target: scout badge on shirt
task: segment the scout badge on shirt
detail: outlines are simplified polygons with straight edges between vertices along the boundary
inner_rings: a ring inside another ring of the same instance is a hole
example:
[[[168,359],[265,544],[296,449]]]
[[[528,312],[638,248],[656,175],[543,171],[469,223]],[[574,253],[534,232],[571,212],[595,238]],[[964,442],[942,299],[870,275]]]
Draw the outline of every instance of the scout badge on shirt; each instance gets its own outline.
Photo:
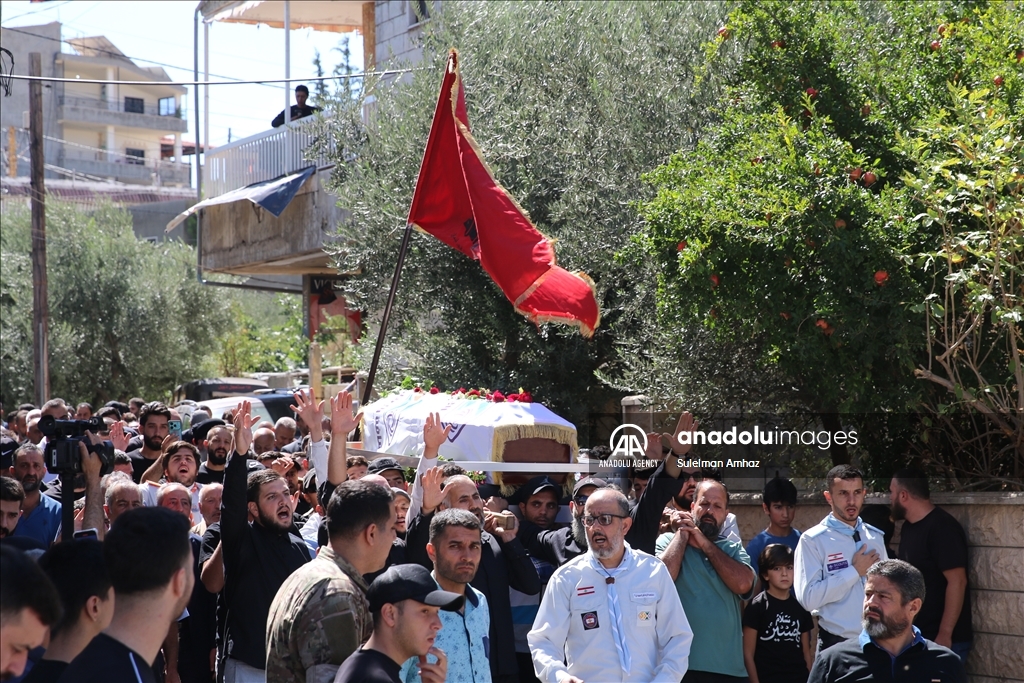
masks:
[[[582,619],[584,630],[590,630],[595,629],[599,627],[597,612],[587,612],[582,614]]]
[[[646,623],[650,622],[653,618],[653,612],[650,610],[641,610],[637,612],[638,621],[642,623]]]
[[[845,561],[843,552],[828,554],[827,559],[827,570],[830,572],[838,571],[846,568],[850,565]]]

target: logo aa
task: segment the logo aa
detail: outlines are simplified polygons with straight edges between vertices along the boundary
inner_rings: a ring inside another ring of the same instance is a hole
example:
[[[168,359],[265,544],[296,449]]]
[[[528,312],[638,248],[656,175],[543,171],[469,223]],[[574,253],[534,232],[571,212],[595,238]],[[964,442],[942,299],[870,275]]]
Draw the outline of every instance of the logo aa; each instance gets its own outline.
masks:
[[[628,423],[619,426],[612,433],[608,444],[612,450],[612,457],[626,457],[645,458],[648,442],[647,435],[641,428],[636,425]]]

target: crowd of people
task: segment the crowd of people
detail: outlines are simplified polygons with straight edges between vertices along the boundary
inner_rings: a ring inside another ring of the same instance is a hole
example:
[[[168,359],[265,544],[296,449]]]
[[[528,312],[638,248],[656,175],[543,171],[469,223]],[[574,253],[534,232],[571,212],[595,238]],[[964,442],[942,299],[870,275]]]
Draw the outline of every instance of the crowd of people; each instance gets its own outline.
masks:
[[[832,512],[803,533],[792,527],[799,495],[793,483],[776,477],[763,490],[764,531],[743,543],[727,490],[717,473],[686,467],[689,445],[660,452],[656,469],[634,471],[628,488],[588,475],[562,484],[547,476],[534,477],[508,495],[479,484],[455,463],[438,461],[438,451],[452,427],[429,415],[415,473],[391,457],[349,456],[345,442],[358,425],[349,393],[331,398],[329,419],[322,404],[299,391],[291,418],[262,422],[246,400],[219,418],[197,407],[185,432],[170,431],[181,415],[159,402],[112,403],[98,410],[53,399],[41,407],[22,406],[4,427],[0,485],[0,677],[32,683],[107,683],[508,682],[686,681],[695,682],[967,681],[963,664],[972,641],[966,535],[956,519],[931,503],[927,478],[915,469],[897,472],[890,485],[891,508],[879,521],[904,520],[897,549],[884,531],[864,521],[865,481],[859,469],[843,464],[828,472],[824,496]],[[111,466],[80,442],[81,473],[58,482],[46,469],[47,441],[37,427],[45,415],[59,419],[100,417],[105,428],[89,439],[110,441],[115,449]],[[75,506],[75,538],[62,542],[62,504]],[[676,432],[695,428],[684,413]],[[567,498],[568,522],[558,522]]]

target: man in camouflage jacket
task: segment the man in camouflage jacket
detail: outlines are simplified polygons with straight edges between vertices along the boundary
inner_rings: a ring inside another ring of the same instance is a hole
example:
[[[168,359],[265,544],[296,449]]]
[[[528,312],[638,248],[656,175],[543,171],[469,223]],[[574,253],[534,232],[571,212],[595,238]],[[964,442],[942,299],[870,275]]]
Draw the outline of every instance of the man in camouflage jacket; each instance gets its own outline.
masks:
[[[296,571],[282,584],[271,606],[267,628],[267,680],[277,683],[331,682],[343,661],[370,637],[372,624],[366,592],[368,587],[362,575],[377,571],[383,568],[396,533],[396,513],[391,490],[371,482],[354,480],[342,483],[329,498],[326,514],[330,543],[322,548],[317,558]]]

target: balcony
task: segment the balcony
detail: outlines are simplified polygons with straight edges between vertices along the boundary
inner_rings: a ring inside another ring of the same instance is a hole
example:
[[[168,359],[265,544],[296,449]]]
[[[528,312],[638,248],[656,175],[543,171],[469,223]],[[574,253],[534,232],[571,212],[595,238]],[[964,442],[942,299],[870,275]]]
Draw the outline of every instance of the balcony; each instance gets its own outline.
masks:
[[[63,96],[58,98],[58,109],[57,118],[61,122],[83,123],[106,126],[110,125],[173,132],[187,132],[187,121],[179,117],[178,112],[170,115],[161,115],[157,106],[144,106],[134,110],[126,110],[123,102],[112,101],[72,96]]]
[[[316,139],[312,118],[301,119],[286,126],[265,131],[210,150],[205,156],[204,177],[204,194],[208,197],[214,197],[251,184],[276,178],[312,165],[320,169],[334,164],[323,156],[307,159],[306,150]]]
[[[326,157],[307,157],[307,149],[319,133],[312,119],[304,119],[283,127],[266,131],[211,150],[205,155],[203,186],[205,198],[213,198],[252,184],[275,179],[314,165],[317,170],[304,184],[280,216],[276,217],[245,200],[203,208],[200,260],[205,270],[243,275],[295,274],[336,274],[322,248],[345,215],[334,197],[328,195],[322,186],[334,166]]]
[[[88,176],[105,178],[129,184],[155,185],[159,186],[178,185],[188,186],[191,181],[190,166],[148,159],[139,159],[137,164],[132,158],[99,152],[92,152],[66,147],[58,164],[63,168]]]

